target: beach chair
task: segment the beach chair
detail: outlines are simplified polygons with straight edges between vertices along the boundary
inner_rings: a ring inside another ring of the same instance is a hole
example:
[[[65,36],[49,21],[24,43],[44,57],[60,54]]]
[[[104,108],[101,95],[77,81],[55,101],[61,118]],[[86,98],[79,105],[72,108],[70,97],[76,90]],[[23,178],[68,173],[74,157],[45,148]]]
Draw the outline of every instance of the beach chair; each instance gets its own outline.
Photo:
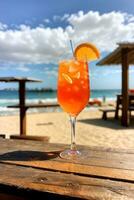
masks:
[[[107,120],[107,117],[108,113],[113,113],[111,112],[115,113],[116,111],[117,110],[113,107],[104,107],[99,109],[102,113],[102,119]]]

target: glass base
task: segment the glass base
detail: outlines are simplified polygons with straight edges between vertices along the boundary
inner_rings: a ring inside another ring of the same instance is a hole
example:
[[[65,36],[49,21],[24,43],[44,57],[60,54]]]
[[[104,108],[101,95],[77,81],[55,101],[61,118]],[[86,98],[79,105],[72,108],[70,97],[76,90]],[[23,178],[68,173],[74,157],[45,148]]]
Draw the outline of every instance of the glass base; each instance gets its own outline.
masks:
[[[76,150],[72,150],[68,149],[69,150],[66,150],[60,153],[60,157],[66,159],[71,159],[69,160],[73,159],[78,160],[76,159],[81,159],[82,155],[80,151]]]

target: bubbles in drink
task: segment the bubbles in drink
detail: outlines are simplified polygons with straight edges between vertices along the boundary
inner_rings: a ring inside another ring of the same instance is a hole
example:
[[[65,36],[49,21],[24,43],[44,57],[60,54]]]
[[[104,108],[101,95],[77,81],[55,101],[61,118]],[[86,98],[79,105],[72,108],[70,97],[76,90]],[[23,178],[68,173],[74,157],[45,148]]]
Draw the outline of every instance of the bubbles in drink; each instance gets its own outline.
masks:
[[[73,78],[79,79],[80,77],[80,72],[77,72],[77,73],[73,75]]]
[[[88,72],[84,72],[84,79],[88,79],[88,76],[89,78]]]
[[[85,107],[88,101],[89,97],[88,72],[88,68],[86,64],[84,62],[80,61],[71,60],[66,62],[60,63],[58,85],[58,100],[62,106],[63,110],[71,114],[76,115]],[[60,82],[61,78],[63,80]]]
[[[79,92],[80,90],[80,88],[76,85],[73,86],[73,91],[75,92]]]
[[[65,90],[68,92],[72,91],[71,90],[71,88],[69,87]]]
[[[84,83],[84,80],[82,80],[80,81],[81,85],[84,85],[85,81]]]
[[[74,98],[70,98],[69,101],[71,103],[75,103],[76,102]]]
[[[83,84],[82,87],[84,89],[88,89],[88,85],[87,84]]]

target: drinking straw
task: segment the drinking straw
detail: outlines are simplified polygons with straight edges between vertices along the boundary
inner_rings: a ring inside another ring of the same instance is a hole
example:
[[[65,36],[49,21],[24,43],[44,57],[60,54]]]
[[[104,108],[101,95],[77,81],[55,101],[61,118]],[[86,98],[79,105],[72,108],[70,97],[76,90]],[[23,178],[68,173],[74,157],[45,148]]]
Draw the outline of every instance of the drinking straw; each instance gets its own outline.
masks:
[[[70,44],[73,57],[74,57],[74,50],[72,40],[70,40]]]

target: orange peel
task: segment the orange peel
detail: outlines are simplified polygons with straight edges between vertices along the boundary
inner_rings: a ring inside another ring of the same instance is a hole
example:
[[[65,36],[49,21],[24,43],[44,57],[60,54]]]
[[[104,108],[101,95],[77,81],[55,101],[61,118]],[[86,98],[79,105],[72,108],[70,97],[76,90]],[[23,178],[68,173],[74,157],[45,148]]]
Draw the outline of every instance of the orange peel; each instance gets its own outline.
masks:
[[[74,54],[75,58],[80,61],[92,61],[98,59],[100,57],[100,53],[98,49],[97,50],[96,46],[90,43],[83,43],[79,45],[75,48]]]

